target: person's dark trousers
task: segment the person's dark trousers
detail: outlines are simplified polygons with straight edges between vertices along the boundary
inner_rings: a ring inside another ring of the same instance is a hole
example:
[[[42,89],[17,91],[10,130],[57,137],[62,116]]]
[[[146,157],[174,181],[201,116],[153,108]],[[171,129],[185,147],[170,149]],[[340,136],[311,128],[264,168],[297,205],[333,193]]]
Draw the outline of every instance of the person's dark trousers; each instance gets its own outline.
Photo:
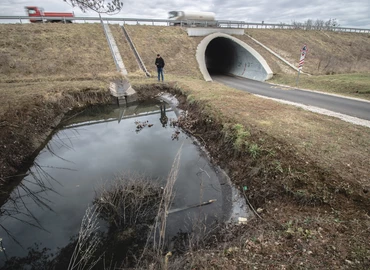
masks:
[[[162,79],[162,81],[164,81],[163,70],[163,68],[161,67],[157,67],[158,77],[158,81],[160,81],[160,76]]]

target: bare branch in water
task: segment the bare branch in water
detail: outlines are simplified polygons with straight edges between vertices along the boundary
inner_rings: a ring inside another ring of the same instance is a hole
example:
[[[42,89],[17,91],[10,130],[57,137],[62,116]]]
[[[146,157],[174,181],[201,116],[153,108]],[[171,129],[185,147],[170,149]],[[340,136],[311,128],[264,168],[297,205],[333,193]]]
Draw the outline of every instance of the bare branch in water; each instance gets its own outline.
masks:
[[[174,197],[173,190],[174,185],[177,179],[180,165],[180,159],[182,151],[183,142],[176,155],[172,165],[171,170],[167,179],[167,182],[163,192],[162,198],[158,212],[154,228],[154,239],[153,248],[157,253],[158,255],[162,253],[165,245],[165,239],[167,219],[168,212],[172,203]]]
[[[101,254],[99,257],[92,259],[97,249],[101,242],[101,239],[98,234],[99,226],[98,219],[99,207],[95,206],[89,206],[86,211],[81,223],[80,230],[78,235],[78,239],[73,253],[69,263],[68,270],[89,270],[93,268],[101,258],[105,254]]]

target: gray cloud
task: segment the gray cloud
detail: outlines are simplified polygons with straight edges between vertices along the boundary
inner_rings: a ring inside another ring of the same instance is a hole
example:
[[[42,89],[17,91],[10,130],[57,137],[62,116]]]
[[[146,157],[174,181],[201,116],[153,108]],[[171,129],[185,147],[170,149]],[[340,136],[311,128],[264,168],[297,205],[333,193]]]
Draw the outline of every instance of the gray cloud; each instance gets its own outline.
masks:
[[[370,0],[331,0],[324,1],[320,0],[303,1],[287,0],[231,0],[227,1],[221,0],[175,0],[171,1],[165,0],[123,0],[124,4],[123,10],[114,17],[166,19],[168,11],[175,10],[204,11],[210,11],[216,13],[216,19],[225,20],[239,20],[248,22],[283,23],[290,23],[294,21],[302,22],[308,19],[318,19],[325,20],[336,18],[342,27],[370,28]],[[73,8],[62,0],[1,0],[1,4],[0,15],[25,15],[24,6],[29,5],[34,5],[43,7],[47,11],[74,11],[77,16],[97,16],[94,12],[83,13],[77,8]]]

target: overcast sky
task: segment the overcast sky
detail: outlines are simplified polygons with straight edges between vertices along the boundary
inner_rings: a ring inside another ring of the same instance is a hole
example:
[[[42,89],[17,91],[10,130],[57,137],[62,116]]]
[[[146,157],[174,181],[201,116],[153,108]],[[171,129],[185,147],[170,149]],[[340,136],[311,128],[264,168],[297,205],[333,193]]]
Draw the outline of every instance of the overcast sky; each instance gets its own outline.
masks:
[[[370,0],[312,0],[308,1],[284,0],[171,0],[123,0],[124,5],[123,9],[119,14],[114,16],[133,18],[144,18],[167,19],[167,13],[172,10],[203,11],[210,11],[216,13],[216,19],[223,20],[239,20],[248,22],[283,23],[289,24],[293,21],[297,21],[302,22],[308,19],[317,19],[326,20],[336,18],[341,27],[345,27],[370,28]],[[97,16],[94,12],[83,13],[77,8],[73,8],[67,3],[62,0],[0,0],[0,15],[25,15],[24,6],[37,6],[42,7],[47,11],[74,11],[76,16]]]

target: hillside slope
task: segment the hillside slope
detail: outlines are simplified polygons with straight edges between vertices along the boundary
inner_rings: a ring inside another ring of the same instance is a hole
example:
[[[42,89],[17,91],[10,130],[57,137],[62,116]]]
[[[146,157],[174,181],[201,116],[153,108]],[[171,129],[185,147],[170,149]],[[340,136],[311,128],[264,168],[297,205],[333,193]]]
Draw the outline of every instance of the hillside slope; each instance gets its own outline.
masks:
[[[115,72],[115,66],[102,28],[100,24],[15,24],[10,25],[0,24],[0,80],[21,80],[24,78],[33,78],[31,79],[50,77],[94,77],[108,72]]]
[[[20,79],[20,77],[38,77],[53,76],[64,77],[94,76],[108,72],[115,72],[115,67],[102,28],[100,24],[75,24],[71,25],[51,24],[36,25],[32,24],[16,25],[7,25],[1,24],[0,29],[1,38],[0,43],[0,80]],[[255,38],[292,63],[297,64],[299,56],[299,51],[303,44],[308,44],[309,51],[304,66],[304,71],[314,75],[370,72],[370,38],[369,34],[347,33],[341,33],[325,31],[281,30],[251,29],[246,29],[245,33]],[[154,61],[157,53],[162,54],[166,62],[166,72],[176,75],[202,78],[195,57],[196,48],[203,37],[188,37],[185,28],[175,27],[132,25],[125,25],[149,71],[155,72]],[[127,70],[131,73],[138,71],[138,66],[131,50],[118,25],[111,25],[112,31],[119,47]],[[290,74],[294,72],[279,60],[253,41],[247,36],[235,36],[259,52],[266,60],[275,74]]]
[[[370,68],[370,37],[368,34],[350,33],[344,33],[325,31],[279,30],[253,29],[245,29],[246,36],[235,36],[259,52],[266,60],[275,74],[291,74],[296,72],[250,39],[247,35],[249,35],[261,42],[294,65],[298,62],[302,45],[307,43],[309,50],[304,66],[304,71],[311,74],[316,75],[347,73],[356,73],[369,72]],[[176,75],[200,76],[197,63],[195,57],[196,48],[203,37],[187,37],[186,28],[157,26],[127,25],[125,26],[142,58],[149,69],[153,72],[153,62],[157,53],[161,53],[168,64],[166,68],[167,71]],[[131,65],[129,61],[127,65]]]
[[[129,33],[140,55],[149,71],[154,74],[156,73],[156,68],[154,64],[156,56],[158,53],[162,55],[166,63],[165,72],[180,76],[189,76],[195,78],[202,78],[195,56],[196,49],[198,44],[198,39],[191,38],[187,35],[186,30],[179,27],[151,26],[139,26],[127,25],[126,29]]]
[[[307,44],[309,51],[305,60],[304,67],[304,71],[313,75],[362,72],[370,72],[370,44],[370,34],[346,33],[326,31],[283,30],[250,29],[246,29],[245,33],[256,39],[283,57],[291,63],[297,66],[300,55],[300,50],[304,44]],[[250,42],[250,37],[244,36],[239,39],[246,42],[261,53],[260,46],[253,42]],[[276,67],[272,62],[268,63],[272,66],[274,73],[284,72],[284,70],[275,69]]]

